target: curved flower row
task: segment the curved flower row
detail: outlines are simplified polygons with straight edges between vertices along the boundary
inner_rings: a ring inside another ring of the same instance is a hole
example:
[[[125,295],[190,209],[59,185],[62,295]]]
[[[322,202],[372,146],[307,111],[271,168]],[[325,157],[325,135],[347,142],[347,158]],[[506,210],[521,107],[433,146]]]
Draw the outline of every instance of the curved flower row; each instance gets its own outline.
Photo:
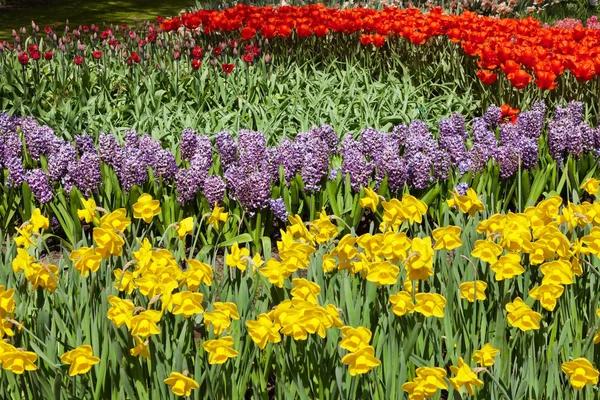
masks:
[[[424,45],[430,38],[444,36],[462,47],[466,54],[478,58],[478,64],[481,70],[478,74],[484,83],[491,84],[496,78],[495,70],[501,70],[514,87],[521,89],[528,85],[534,76],[539,88],[550,90],[556,86],[556,80],[567,68],[578,80],[587,81],[595,78],[600,71],[600,54],[598,50],[600,34],[597,30],[577,26],[572,29],[542,27],[540,21],[530,18],[520,20],[484,17],[467,11],[460,15],[445,15],[441,8],[432,8],[427,15],[415,8],[403,9],[388,7],[381,11],[365,8],[344,9],[330,8],[318,4],[298,7],[260,7],[241,5],[220,11],[212,10],[202,10],[162,21],[161,28],[167,32],[177,30],[180,26],[207,34],[218,32],[232,32],[240,35],[242,40],[250,40],[259,37],[270,39],[289,36],[294,32],[299,38],[324,37],[330,33],[338,33],[346,35],[361,34],[361,42],[366,45],[383,46],[386,40],[401,37],[417,45]]]
[[[226,193],[246,210],[255,211],[271,206],[279,217],[285,219],[285,207],[280,201],[271,199],[273,186],[292,183],[299,177],[304,191],[309,194],[323,190],[325,182],[347,176],[354,192],[375,182],[376,187],[385,180],[392,194],[405,188],[426,189],[435,182],[456,181],[465,174],[481,172],[488,163],[499,164],[500,178],[508,179],[519,171],[535,168],[539,160],[549,155],[560,164],[568,157],[578,158],[587,153],[597,154],[600,149],[600,131],[583,121],[583,104],[574,102],[565,107],[558,106],[554,118],[547,122],[547,136],[542,136],[546,120],[544,102],[537,102],[529,112],[520,112],[507,106],[489,108],[483,117],[473,119],[472,132],[467,131],[464,118],[459,113],[439,122],[439,138],[434,137],[424,122],[416,120],[407,125],[397,125],[390,134],[367,127],[356,141],[350,134],[340,140],[331,126],[323,125],[297,135],[294,140],[285,139],[275,147],[267,146],[265,134],[241,129],[236,140],[227,132],[216,133],[214,147],[209,136],[196,134],[191,128],[184,130],[176,153],[165,149],[149,135],[139,135],[133,130],[128,132],[122,145],[112,134],[100,134],[96,144],[90,135],[76,135],[74,144],[56,137],[50,127],[38,125],[31,117],[20,118],[3,115],[0,119],[0,167],[8,171],[7,185],[15,188],[26,181],[39,203],[50,203],[56,190],[76,188],[87,196],[98,190],[105,180],[102,164],[112,167],[123,191],[128,192],[135,186],[141,187],[150,180],[175,183],[179,201],[186,204],[202,192],[209,204],[221,203]]]
[[[401,38],[417,46],[436,44],[435,38],[444,37],[461,47],[466,55],[476,58],[479,69],[477,75],[484,84],[493,84],[501,71],[515,88],[522,89],[534,81],[539,89],[550,90],[555,88],[561,75],[568,71],[581,82],[591,81],[600,73],[600,31],[579,26],[571,28],[545,27],[534,18],[516,19],[484,17],[467,11],[460,15],[445,15],[441,8],[432,8],[428,14],[414,8],[404,9],[388,7],[381,11],[367,8],[337,9],[317,4],[306,6],[261,7],[241,5],[223,10],[203,10],[168,19],[158,18],[160,28],[150,25],[132,29],[126,25],[108,28],[102,31],[96,25],[81,27],[70,32],[56,32],[50,27],[45,27],[46,40],[38,38],[39,27],[34,24],[33,36],[24,42],[14,31],[14,43],[0,43],[0,50],[14,50],[15,58],[23,65],[43,59],[52,60],[56,54],[68,54],[70,60],[80,66],[88,58],[95,61],[108,56],[121,59],[131,66],[147,60],[154,66],[157,62],[151,58],[158,52],[169,59],[161,49],[168,48],[168,52],[177,61],[187,52],[190,66],[195,70],[200,68],[204,46],[216,57],[229,45],[234,55],[242,54],[237,42],[252,47],[252,51],[244,50],[243,60],[248,64],[258,56],[256,43],[266,43],[297,38],[305,41],[315,37],[325,45],[336,35],[350,36],[364,45],[382,47]],[[228,72],[232,65],[221,60],[223,71]],[[271,55],[265,55],[265,62],[269,62]],[[174,38],[168,33],[177,31]],[[275,45],[271,54],[278,52]],[[218,64],[214,57],[210,63]]]

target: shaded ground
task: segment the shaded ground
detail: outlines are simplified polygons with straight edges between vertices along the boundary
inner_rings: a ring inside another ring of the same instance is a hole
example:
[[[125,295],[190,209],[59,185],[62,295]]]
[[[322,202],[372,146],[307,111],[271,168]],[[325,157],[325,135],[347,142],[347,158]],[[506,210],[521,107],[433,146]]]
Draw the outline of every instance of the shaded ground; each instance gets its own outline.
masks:
[[[48,0],[44,1],[20,1],[16,4],[10,4],[6,6],[0,6],[0,40],[11,39],[11,31],[24,26],[31,30],[31,21],[34,20],[40,27],[41,32],[45,26],[63,25],[68,18],[71,27],[94,24],[102,26],[102,22],[119,24],[124,23],[132,23],[135,17],[139,20],[152,20],[158,15],[168,16],[177,14],[182,10],[195,6],[195,0],[173,0],[167,1],[145,0],[103,0],[99,1],[81,0]]]

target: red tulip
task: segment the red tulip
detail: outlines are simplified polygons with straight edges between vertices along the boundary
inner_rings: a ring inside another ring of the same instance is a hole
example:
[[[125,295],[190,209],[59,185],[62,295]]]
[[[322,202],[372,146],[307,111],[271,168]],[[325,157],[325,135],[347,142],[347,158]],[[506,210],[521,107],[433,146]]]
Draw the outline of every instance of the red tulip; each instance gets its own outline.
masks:
[[[242,40],[249,40],[255,37],[256,35],[256,29],[255,29],[251,27],[245,27],[241,29]]]
[[[75,64],[79,66],[83,63],[83,57],[79,56],[75,56],[74,61]]]
[[[375,34],[373,36],[373,44],[377,47],[382,47],[385,43],[387,37],[385,35]]]
[[[102,52],[101,50],[96,50],[92,52],[93,57],[97,60],[101,58]]]
[[[520,69],[515,72],[508,74],[507,77],[513,86],[518,89],[522,89],[526,87],[532,80],[532,76],[524,70]]]
[[[44,58],[48,61],[52,60],[53,56],[53,52],[52,51],[48,51],[44,53]]]
[[[490,85],[494,83],[497,79],[497,74],[489,70],[478,70],[476,74],[481,81],[483,83],[486,85]]]
[[[18,54],[18,60],[21,65],[27,65],[29,62],[29,56],[24,52],[22,52]]]
[[[554,80],[558,77],[551,71],[538,71],[535,73],[536,77],[536,84],[540,89],[545,90],[552,90],[559,84]]]
[[[193,70],[197,70],[201,67],[202,63],[203,62],[197,59],[193,59],[191,62],[191,66]]]
[[[234,68],[234,64],[222,64],[222,69],[224,73],[229,74],[233,71]]]

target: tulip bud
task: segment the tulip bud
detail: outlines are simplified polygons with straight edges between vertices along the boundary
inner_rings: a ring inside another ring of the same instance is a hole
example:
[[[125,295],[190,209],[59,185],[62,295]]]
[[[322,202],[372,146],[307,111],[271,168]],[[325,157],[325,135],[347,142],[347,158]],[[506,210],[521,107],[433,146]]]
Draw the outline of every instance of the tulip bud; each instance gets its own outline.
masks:
[[[14,38],[17,34],[14,28],[12,31],[12,35]]]
[[[266,64],[270,63],[271,59],[271,57],[267,52],[264,57],[265,63],[268,63]]]
[[[237,56],[238,55],[238,51],[237,48],[234,48],[232,52],[234,56]]]
[[[224,50],[227,46],[227,44],[225,42],[221,42],[219,45],[222,50]]]
[[[35,25],[36,26],[34,21],[32,19],[31,23],[32,29],[35,29]]]

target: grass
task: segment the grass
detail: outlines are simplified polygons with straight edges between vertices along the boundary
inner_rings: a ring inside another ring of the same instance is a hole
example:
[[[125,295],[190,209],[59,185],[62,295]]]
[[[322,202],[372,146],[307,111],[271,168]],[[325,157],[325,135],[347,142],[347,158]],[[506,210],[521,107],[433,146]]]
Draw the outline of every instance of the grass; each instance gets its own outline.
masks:
[[[54,0],[34,6],[11,6],[5,9],[0,9],[0,40],[11,39],[11,30],[26,26],[30,31],[30,25],[32,20],[37,23],[42,31],[45,26],[52,26],[56,24],[64,28],[65,21],[68,19],[72,28],[81,25],[89,25],[93,23],[102,26],[102,23],[111,24],[131,23],[134,19],[141,20],[153,20],[158,15],[173,15],[196,4],[193,0],[174,0],[166,2],[159,2],[152,0],[132,0],[128,1],[122,0],[95,1],[75,0]]]

